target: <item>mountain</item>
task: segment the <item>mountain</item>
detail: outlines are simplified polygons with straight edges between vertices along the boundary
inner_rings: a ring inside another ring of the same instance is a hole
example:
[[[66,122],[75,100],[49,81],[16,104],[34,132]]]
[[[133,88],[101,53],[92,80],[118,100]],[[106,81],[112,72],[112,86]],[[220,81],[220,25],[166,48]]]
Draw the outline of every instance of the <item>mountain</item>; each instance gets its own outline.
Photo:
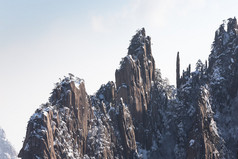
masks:
[[[17,154],[14,148],[6,138],[6,136],[4,131],[0,126],[0,158],[3,159],[15,159],[17,158]]]
[[[53,158],[81,158],[85,159],[94,158],[115,158],[119,159],[128,158],[149,158],[178,159],[186,158],[205,159],[221,159],[225,158],[234,159],[238,158],[238,117],[238,98],[237,94],[238,86],[238,28],[236,18],[229,18],[226,27],[223,23],[216,32],[208,62],[203,63],[199,59],[193,72],[190,65],[180,75],[180,58],[178,52],[176,67],[177,88],[168,84],[167,80],[162,78],[160,70],[156,69],[151,47],[151,38],[146,35],[144,27],[137,31],[130,42],[127,54],[120,63],[120,68],[115,71],[115,83],[111,81],[102,85],[95,95],[88,95],[85,90],[84,81],[70,74],[55,85],[48,103],[41,105],[31,117],[28,123],[25,140],[18,156],[25,159]]]

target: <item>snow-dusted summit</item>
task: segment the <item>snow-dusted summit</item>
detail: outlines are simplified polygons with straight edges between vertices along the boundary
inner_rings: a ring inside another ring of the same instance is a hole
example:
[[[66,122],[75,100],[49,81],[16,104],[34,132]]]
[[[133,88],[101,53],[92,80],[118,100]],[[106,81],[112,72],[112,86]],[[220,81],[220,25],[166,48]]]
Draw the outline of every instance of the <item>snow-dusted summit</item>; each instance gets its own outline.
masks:
[[[17,154],[14,148],[11,144],[6,138],[6,136],[4,131],[0,126],[0,159],[16,159]]]
[[[180,74],[180,60],[178,52],[176,70],[177,88],[168,84],[168,80],[162,79],[160,70],[156,68],[151,49],[151,38],[146,35],[144,28],[138,30],[131,40],[127,55],[121,60],[119,69],[115,71],[115,83],[111,81],[102,85],[95,95],[89,96],[85,90],[84,81],[71,74],[58,82],[52,92],[48,103],[41,105],[31,117],[28,123],[24,144],[18,156],[24,159],[43,159],[47,158],[56,159],[73,159],[77,158],[88,159],[127,159],[148,158],[155,159],[159,158],[166,159],[238,159],[238,49],[238,28],[236,18],[229,18],[226,24],[222,24],[216,32],[209,60],[204,63],[199,59],[193,72],[190,65]]]

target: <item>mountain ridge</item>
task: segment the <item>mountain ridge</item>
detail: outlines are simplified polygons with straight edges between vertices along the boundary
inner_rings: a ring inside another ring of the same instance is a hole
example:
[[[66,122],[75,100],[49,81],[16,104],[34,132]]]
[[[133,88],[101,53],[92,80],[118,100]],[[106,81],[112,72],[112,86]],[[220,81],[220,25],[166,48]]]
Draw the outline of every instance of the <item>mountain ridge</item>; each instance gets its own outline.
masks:
[[[28,123],[26,137],[21,150],[18,156],[25,159],[32,158],[152,158],[203,158],[208,159],[237,158],[238,144],[230,141],[238,141],[238,137],[235,133],[238,129],[237,119],[238,111],[237,106],[238,98],[237,94],[238,86],[238,66],[236,62],[238,58],[238,39],[237,32],[238,28],[236,18],[229,18],[226,31],[223,23],[216,32],[211,53],[209,57],[209,64],[197,61],[195,72],[191,72],[191,65],[180,76],[180,63],[179,52],[177,56],[176,74],[177,84],[177,90],[161,77],[160,69],[156,69],[151,47],[151,38],[146,35],[144,27],[137,31],[130,43],[127,54],[120,63],[120,68],[115,71],[115,83],[111,81],[101,87],[95,95],[89,96],[85,90],[84,81],[71,74],[55,85],[48,103],[42,105],[33,115]]]
[[[17,153],[16,151],[9,141],[7,140],[6,135],[4,130],[0,127],[0,158],[3,159],[16,159],[17,157]]]

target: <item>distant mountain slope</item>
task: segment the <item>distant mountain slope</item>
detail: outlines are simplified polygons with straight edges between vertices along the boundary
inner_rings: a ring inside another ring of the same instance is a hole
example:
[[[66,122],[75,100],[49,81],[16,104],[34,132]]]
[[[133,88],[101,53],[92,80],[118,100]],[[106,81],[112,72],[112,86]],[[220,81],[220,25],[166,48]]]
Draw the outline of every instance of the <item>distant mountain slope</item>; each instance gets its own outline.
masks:
[[[229,18],[227,24],[227,30],[223,23],[216,32],[209,59],[209,63],[198,60],[194,72],[190,66],[180,74],[180,60],[178,52],[176,70],[177,88],[168,84],[168,80],[162,79],[160,70],[156,68],[151,49],[151,38],[146,36],[145,29],[138,30],[132,38],[127,54],[120,63],[120,68],[115,71],[115,83],[111,81],[104,85],[92,96],[87,95],[83,80],[78,78],[71,74],[56,84],[48,103],[42,105],[35,112],[29,120],[24,144],[18,156],[25,159],[61,158],[68,159],[81,158],[85,159],[94,158],[101,159],[105,158],[112,159],[136,158],[189,159],[238,159],[238,153],[238,83],[238,28],[236,18]]]
[[[8,140],[7,141],[6,136],[4,131],[0,126],[0,159],[16,159],[17,154],[15,150]]]

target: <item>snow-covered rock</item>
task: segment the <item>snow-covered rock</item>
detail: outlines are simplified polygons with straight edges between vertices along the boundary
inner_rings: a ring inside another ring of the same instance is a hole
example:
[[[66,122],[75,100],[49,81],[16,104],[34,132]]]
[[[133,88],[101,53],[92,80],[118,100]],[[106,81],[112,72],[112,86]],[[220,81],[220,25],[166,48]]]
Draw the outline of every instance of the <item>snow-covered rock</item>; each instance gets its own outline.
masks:
[[[14,148],[8,140],[7,141],[6,135],[3,129],[0,126],[0,158],[3,159],[15,159],[17,158],[17,154]]]
[[[151,50],[151,38],[146,36],[145,29],[138,30],[132,38],[127,54],[120,63],[120,67],[115,74],[116,78],[115,83],[111,81],[101,86],[95,95],[88,96],[85,90],[84,81],[71,74],[56,84],[48,103],[42,105],[32,116],[29,121],[25,140],[19,156],[25,159],[40,158],[82,158],[86,159],[93,158],[156,158],[171,159],[192,158],[221,159],[225,158],[234,159],[238,156],[238,124],[237,120],[238,112],[238,62],[238,49],[237,22],[235,18],[229,18],[226,31],[223,23],[216,32],[211,53],[209,57],[209,65],[198,60],[195,71],[191,71],[191,64],[180,76],[180,59],[177,55],[177,88],[168,84],[168,80],[163,79],[159,69],[156,69]]]

